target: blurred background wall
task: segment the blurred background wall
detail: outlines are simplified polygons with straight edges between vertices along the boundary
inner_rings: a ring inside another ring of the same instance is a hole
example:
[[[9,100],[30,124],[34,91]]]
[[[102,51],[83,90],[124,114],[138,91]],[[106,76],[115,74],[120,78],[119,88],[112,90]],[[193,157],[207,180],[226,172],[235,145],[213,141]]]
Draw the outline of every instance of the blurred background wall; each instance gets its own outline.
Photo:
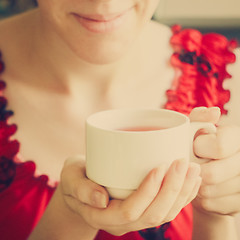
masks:
[[[158,21],[166,24],[170,26],[177,23],[182,25],[182,27],[191,27],[199,29],[202,33],[209,32],[217,32],[222,34],[229,38],[236,38],[240,43],[240,0],[160,0],[158,8],[153,18]],[[36,0],[0,0],[0,18],[4,18],[30,9],[37,6]]]
[[[32,8],[36,6],[37,5],[35,0],[0,0],[0,18],[2,18],[10,16],[24,11]]]
[[[177,23],[185,27],[193,27],[198,29],[203,32],[218,32],[224,35],[229,38],[236,38],[240,43],[240,0],[160,0],[159,5],[155,14],[154,17],[157,20],[168,25],[172,25]]]

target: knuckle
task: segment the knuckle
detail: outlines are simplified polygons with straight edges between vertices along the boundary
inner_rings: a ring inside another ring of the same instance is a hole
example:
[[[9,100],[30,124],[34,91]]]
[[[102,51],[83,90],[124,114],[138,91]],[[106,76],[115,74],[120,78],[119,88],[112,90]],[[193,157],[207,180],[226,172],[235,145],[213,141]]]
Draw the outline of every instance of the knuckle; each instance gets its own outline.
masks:
[[[217,139],[216,144],[216,148],[215,153],[216,151],[216,157],[215,155],[214,159],[220,159],[225,157],[226,153],[225,148],[221,140],[222,139]]]
[[[189,197],[191,190],[190,188],[183,188],[180,192],[178,198],[185,199]]]
[[[74,163],[74,159],[70,157],[68,157],[64,162],[64,168],[66,168],[70,166]]]
[[[228,215],[232,213],[227,209],[223,209],[225,208],[221,209],[217,212],[222,215]]]
[[[87,198],[86,194],[82,194],[82,190],[77,183],[74,183],[73,186],[73,197],[82,202],[85,202],[84,199]]]
[[[136,221],[138,217],[137,214],[130,210],[127,209],[122,211],[122,215],[124,220],[124,222],[129,223]]]
[[[212,205],[210,200],[208,199],[201,199],[200,202],[200,204],[203,210],[211,212],[213,211]]]
[[[123,230],[119,230],[121,231],[117,231],[113,233],[113,235],[119,237],[127,233],[129,231]]]
[[[93,209],[89,211],[84,210],[85,206],[83,203],[82,206],[83,211],[82,212],[80,208],[80,215],[84,220],[85,221],[91,226],[96,229],[104,229],[108,224],[108,222],[106,221],[94,210]]]
[[[210,190],[208,186],[204,186],[200,188],[199,192],[200,196],[207,198],[211,197],[211,195],[212,195]]]
[[[121,229],[113,230],[112,229],[110,230],[106,229],[106,231],[110,233],[112,235],[118,237],[120,237],[128,232],[129,232],[129,231]]]
[[[89,215],[85,217],[85,219],[88,223],[89,225],[96,229],[100,229],[102,228],[102,224],[100,223],[99,222],[97,218],[92,214],[87,214]]]
[[[172,221],[176,218],[177,214],[171,214],[166,218],[165,222],[171,222]]]
[[[180,193],[182,188],[184,184],[184,180],[182,179],[178,179],[170,185],[168,190],[168,194],[173,195],[178,195]]]
[[[180,191],[180,186],[178,185],[173,185],[170,189],[169,187],[169,192],[173,195],[177,195]]]
[[[212,168],[214,167],[208,166],[208,168],[202,170],[202,174],[203,180],[204,183],[212,185],[212,184],[216,184],[218,181],[218,175],[220,174],[217,174],[216,169]]]
[[[146,219],[146,224],[151,227],[155,227],[160,225],[162,224],[162,220],[159,216],[155,215],[148,217],[147,221]]]

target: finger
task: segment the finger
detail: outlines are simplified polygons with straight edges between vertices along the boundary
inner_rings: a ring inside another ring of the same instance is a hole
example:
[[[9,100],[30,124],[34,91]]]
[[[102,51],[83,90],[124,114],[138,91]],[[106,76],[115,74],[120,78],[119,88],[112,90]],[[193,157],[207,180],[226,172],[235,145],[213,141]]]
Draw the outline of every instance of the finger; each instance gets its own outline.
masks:
[[[193,200],[196,196],[198,192],[198,190],[200,186],[201,181],[201,177],[199,176],[200,172],[200,167],[199,165],[194,163],[190,163],[189,169],[188,169],[183,186],[174,204],[174,206],[168,213],[166,218],[169,221],[173,220],[182,209],[184,207]]]
[[[213,185],[204,185],[200,187],[198,195],[202,198],[215,198],[222,197],[235,194],[240,192],[239,185],[240,187],[240,175],[229,180],[219,184]]]
[[[234,155],[228,158],[223,159],[214,161],[210,161],[206,163],[201,164],[201,175],[204,184],[209,185],[218,184],[226,181],[239,175],[240,171],[240,152],[239,152]]]
[[[119,218],[120,214],[120,207],[122,200],[111,200],[107,208],[103,209],[98,208],[94,208],[88,205],[80,204],[76,203],[76,199],[75,202],[70,203],[75,205],[76,212],[78,212],[89,225],[97,229],[101,229],[108,232],[109,233],[114,235],[119,236],[131,231],[135,231],[139,230],[135,222],[131,223],[125,223],[127,222],[122,220],[124,219]],[[69,200],[72,201],[74,200]]]
[[[173,163],[169,169],[164,179],[163,184],[158,194],[154,200],[144,213],[141,219],[143,225],[151,227],[157,226],[163,223],[164,220],[168,212],[169,212],[177,198],[178,195],[182,188],[188,167],[188,163],[184,160],[178,160]]]
[[[96,210],[101,210],[101,208],[98,208],[92,207],[89,205],[83,203],[77,199],[69,195],[64,195],[64,200],[68,206],[75,214],[84,219],[84,221],[94,228],[99,229],[101,228],[101,224],[100,226],[99,222],[95,221],[94,214]],[[102,209],[104,209],[103,207]]]
[[[231,126],[219,127],[218,126],[217,133],[215,134],[206,134],[200,135],[195,139],[194,144],[194,151],[197,156],[204,158],[215,159],[219,159],[228,157],[232,155],[237,152],[240,148],[240,128],[236,126],[232,125]]]
[[[204,210],[205,211],[219,214],[228,215],[233,215],[238,212],[240,211],[240,204],[239,206],[240,198],[240,193],[232,195],[213,199],[211,198],[203,198],[197,197],[194,201],[194,205]]]
[[[123,215],[123,218],[128,222],[132,222],[137,220],[151,203],[157,195],[162,184],[163,179],[166,171],[166,165],[162,165],[157,168],[152,170],[148,175],[143,182],[139,187],[137,191],[136,191],[132,194],[126,200],[122,202],[121,206],[121,210]]]
[[[191,122],[195,121],[200,122],[210,122],[216,124],[218,122],[221,115],[221,112],[219,108],[217,107],[212,107],[208,108],[204,107],[198,107],[193,109],[189,116]]]
[[[166,169],[166,165],[161,166],[152,170],[146,177],[142,183],[137,190],[130,195],[126,200],[122,201],[117,201],[115,200],[111,201],[108,207],[109,213],[105,211],[106,215],[104,217],[106,223],[113,223],[112,216],[109,211],[115,211],[114,215],[118,221],[116,224],[127,224],[138,220],[138,219],[155,198],[159,190],[163,180]]]
[[[86,177],[85,161],[83,159],[74,157],[76,158],[71,158],[67,160],[61,174],[61,184],[62,190],[64,195],[69,195],[72,197],[77,199],[83,203],[88,204],[94,207],[103,208],[107,207],[109,197],[107,191],[101,186],[93,182]]]
[[[202,182],[202,178],[200,177],[198,177],[195,184],[194,188],[186,204],[187,205],[193,201],[196,197],[197,196]]]

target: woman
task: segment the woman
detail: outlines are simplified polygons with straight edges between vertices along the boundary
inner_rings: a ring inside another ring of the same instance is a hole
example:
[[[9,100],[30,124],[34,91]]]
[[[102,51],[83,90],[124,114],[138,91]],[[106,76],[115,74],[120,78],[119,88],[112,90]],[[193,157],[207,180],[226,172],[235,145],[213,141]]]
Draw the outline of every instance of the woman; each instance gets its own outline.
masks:
[[[201,178],[199,165],[195,163],[185,164],[177,159],[172,165],[165,176],[161,167],[152,170],[135,193],[124,201],[110,200],[105,189],[87,179],[84,170],[84,157],[71,157],[65,162],[69,156],[84,155],[84,125],[86,117],[95,112],[105,109],[127,107],[163,107],[189,114],[194,107],[202,106],[219,108],[197,108],[190,115],[191,120],[218,122],[220,115],[219,107],[225,115],[225,103],[229,102],[229,116],[239,120],[233,113],[238,97],[229,100],[229,93],[222,88],[223,80],[228,77],[226,69],[227,63],[239,64],[231,50],[235,48],[234,42],[229,42],[221,36],[215,35],[202,36],[199,32],[193,30],[181,31],[178,26],[173,29],[173,37],[170,28],[150,20],[158,3],[157,0],[92,1],[86,0],[53,0],[49,1],[39,0],[37,9],[1,22],[0,27],[0,48],[2,52],[1,77],[2,109],[1,190],[0,196],[1,208],[1,231],[3,239],[93,239],[191,239],[237,239],[234,221],[234,214],[239,212],[238,178],[240,171],[238,152],[240,144],[239,127],[234,126],[219,128],[217,135],[204,134],[195,139],[195,151],[198,156],[209,160],[201,165]],[[194,221],[192,225],[192,207],[188,204],[193,200]],[[24,227],[18,222],[22,219]],[[233,72],[237,80],[237,71]],[[208,61],[213,58],[218,61]]]

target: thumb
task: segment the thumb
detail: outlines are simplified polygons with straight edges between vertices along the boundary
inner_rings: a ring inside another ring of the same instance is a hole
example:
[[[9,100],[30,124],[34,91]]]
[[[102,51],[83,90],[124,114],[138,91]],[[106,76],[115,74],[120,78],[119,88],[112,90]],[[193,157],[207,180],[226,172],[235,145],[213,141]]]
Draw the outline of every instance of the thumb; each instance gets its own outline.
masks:
[[[85,160],[81,157],[73,157],[66,160],[63,169],[61,173],[61,181],[60,183],[62,187],[62,191],[65,196],[71,197],[77,200],[82,203],[89,205],[93,207],[102,208],[106,208],[108,204],[109,198],[108,194],[105,188],[95,183],[87,178],[86,175]]]
[[[214,124],[218,123],[218,122],[220,118],[221,114],[220,108],[216,107],[212,107],[208,108],[204,107],[198,107],[193,109],[189,116],[191,122],[210,122]]]

